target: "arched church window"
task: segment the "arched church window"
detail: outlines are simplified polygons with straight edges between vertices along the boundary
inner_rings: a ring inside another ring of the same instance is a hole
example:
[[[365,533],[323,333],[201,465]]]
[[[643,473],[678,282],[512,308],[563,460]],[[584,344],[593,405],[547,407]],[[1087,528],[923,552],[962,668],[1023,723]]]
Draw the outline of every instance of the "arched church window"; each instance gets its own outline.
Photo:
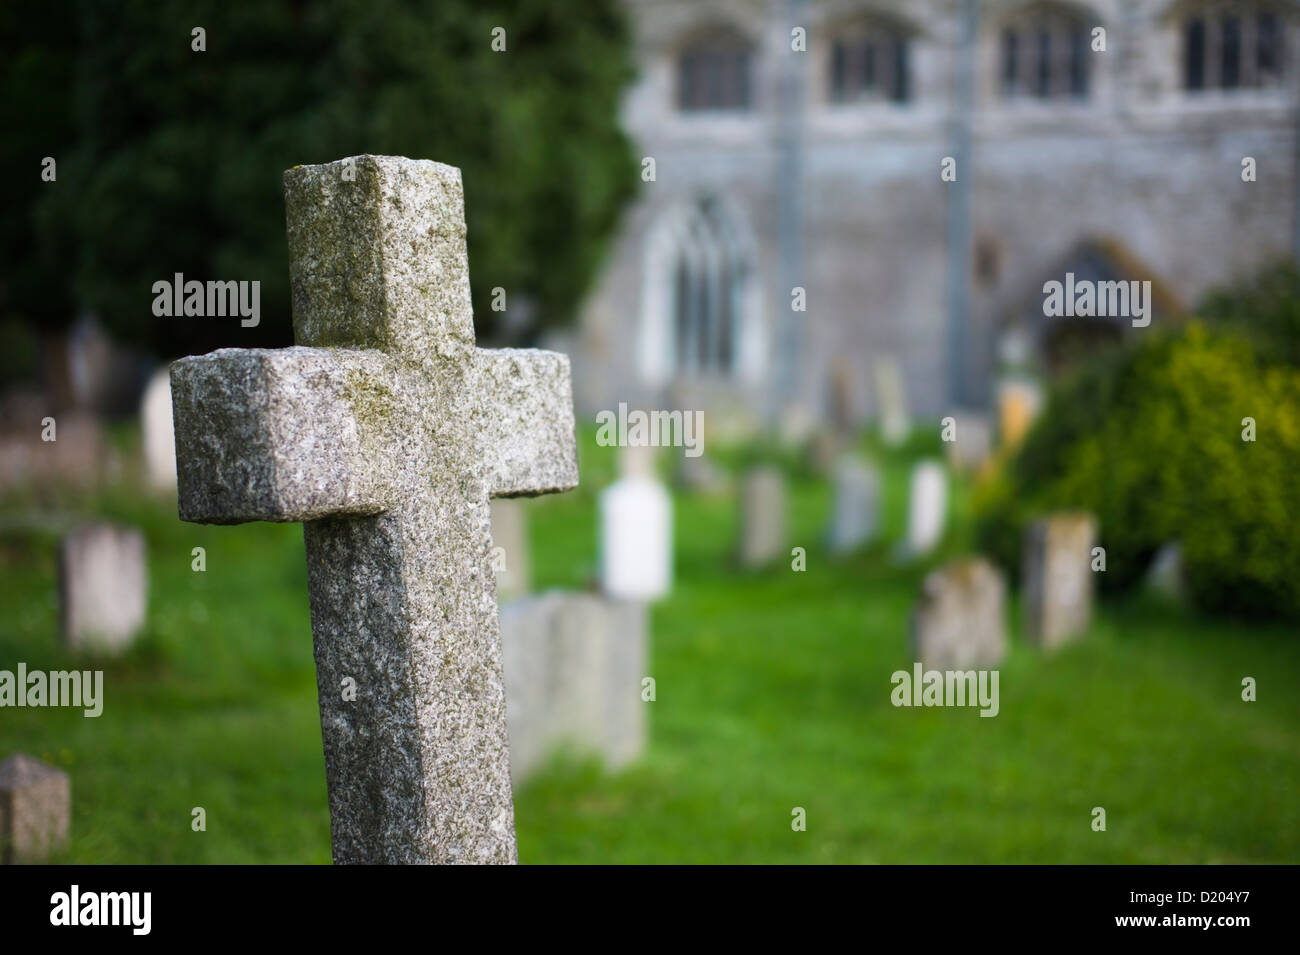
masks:
[[[698,204],[685,224],[680,239],[672,273],[673,290],[671,300],[674,363],[677,372],[692,375],[730,376],[736,369],[740,318],[747,283],[750,278],[750,264],[733,225],[715,200],[707,199]]]
[[[1208,3],[1192,5],[1182,23],[1183,85],[1187,91],[1230,90],[1249,88],[1274,88],[1283,85],[1284,22],[1274,5],[1241,0],[1230,3]]]
[[[752,106],[751,45],[744,37],[729,31],[712,31],[695,38],[685,45],[678,55],[678,107],[684,111],[715,110],[747,110]]]
[[[837,103],[853,103],[871,101],[907,102],[911,97],[910,64],[908,31],[902,25],[879,20],[868,20],[840,28],[830,44],[829,81],[830,99]]]
[[[999,56],[1002,95],[1006,98],[1028,97],[1047,100],[1088,98],[1090,86],[1090,50],[1091,26],[1081,13],[1072,8],[1053,4],[1031,6],[1013,19],[1002,31]]]

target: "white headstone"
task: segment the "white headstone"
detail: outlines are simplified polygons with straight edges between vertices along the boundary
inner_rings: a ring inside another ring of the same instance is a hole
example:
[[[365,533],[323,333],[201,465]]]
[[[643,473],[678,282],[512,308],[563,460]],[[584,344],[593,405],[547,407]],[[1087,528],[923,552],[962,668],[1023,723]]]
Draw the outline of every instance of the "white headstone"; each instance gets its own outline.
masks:
[[[1092,552],[1097,536],[1097,521],[1090,513],[1057,513],[1033,522],[1025,531],[1023,552],[1022,599],[1025,639],[1048,648],[1053,648],[1082,634],[1090,623],[1094,584],[1094,572],[1091,568]]]
[[[654,477],[651,458],[643,448],[627,448],[622,455],[624,476],[601,492],[599,500],[601,575],[603,591],[610,597],[631,600],[650,600],[668,594],[671,583],[672,539],[672,508],[669,493]]]
[[[909,502],[909,515],[905,551],[907,556],[914,557],[929,553],[941,540],[945,528],[947,503],[947,478],[943,467],[938,461],[927,460],[916,463],[911,476]]]
[[[61,601],[61,633],[66,646],[117,652],[128,646],[144,623],[147,597],[147,576],[144,538],[138,531],[105,524],[96,524],[80,528],[64,536],[59,545],[59,589]]]
[[[845,455],[836,464],[833,480],[833,511],[828,533],[829,546],[834,553],[847,553],[870,541],[877,529],[878,478],[874,468],[866,462],[852,455]]]
[[[153,375],[144,393],[140,410],[143,449],[146,469],[146,478],[150,487],[160,491],[175,491],[177,487],[177,477],[171,391],[169,369],[164,367]]]

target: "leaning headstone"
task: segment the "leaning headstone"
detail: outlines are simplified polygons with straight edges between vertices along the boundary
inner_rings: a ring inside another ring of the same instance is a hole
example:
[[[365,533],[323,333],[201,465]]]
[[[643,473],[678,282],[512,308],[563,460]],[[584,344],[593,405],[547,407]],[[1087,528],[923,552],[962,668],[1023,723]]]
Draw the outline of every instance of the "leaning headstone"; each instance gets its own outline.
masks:
[[[874,364],[874,380],[877,409],[882,436],[888,445],[897,446],[906,438],[910,429],[910,423],[902,372],[896,359],[886,356],[877,359]]]
[[[962,669],[997,666],[1006,652],[1005,606],[1006,584],[1002,573],[984,558],[972,557],[954,561],[927,575],[922,584],[921,596],[913,616],[913,646],[919,660],[929,669]]]
[[[146,547],[142,534],[137,530],[105,524],[95,524],[76,528],[60,540],[58,568],[62,639],[68,647],[118,652],[128,647],[145,622],[147,595]]]
[[[152,489],[167,492],[175,492],[177,480],[170,375],[168,369],[162,369],[151,378],[142,398],[140,411],[143,447],[147,482]]]
[[[942,465],[938,461],[927,460],[918,462],[914,467],[910,482],[908,521],[904,553],[908,557],[922,556],[930,552],[941,540],[945,529],[947,502],[947,477]]]
[[[531,585],[529,548],[526,507],[521,500],[510,498],[497,498],[490,501],[490,521],[494,548],[493,563],[496,574],[498,600],[503,601],[521,596],[528,593]]]
[[[1083,513],[1059,513],[1034,522],[1025,531],[1022,581],[1025,636],[1027,640],[1049,648],[1062,644],[1084,632],[1090,622],[1094,582],[1091,552],[1096,540],[1096,521],[1092,515]]]
[[[552,591],[502,606],[501,623],[512,781],[520,782],[542,765],[547,757],[559,749],[600,757],[608,768],[617,768],[638,757],[644,748],[646,729],[640,681],[644,678],[647,647],[647,605],[638,601],[615,601],[595,594]]]
[[[304,522],[311,614],[335,863],[512,863],[516,860],[497,604],[493,598],[489,498],[568,490],[578,482],[570,369],[566,356],[529,349],[482,350],[475,346],[460,170],[431,161],[364,155],[324,165],[294,167],[284,174],[295,347],[277,350],[224,349],[175,362],[172,372],[181,519],[201,523]],[[346,679],[356,685],[355,697],[339,692]]]
[[[654,475],[652,449],[631,447],[623,450],[621,458],[623,476],[601,492],[599,500],[601,581],[604,593],[616,599],[650,600],[667,595],[671,584],[672,549],[672,511],[670,495]]]
[[[752,568],[768,565],[786,553],[786,492],[784,476],[775,467],[758,467],[745,476],[741,494],[739,559],[742,566]]]
[[[978,471],[990,460],[992,452],[992,428],[987,415],[966,411],[953,414],[954,440],[946,443],[949,461],[954,468],[961,471],[970,472]]]
[[[23,753],[16,753],[0,764],[0,859],[5,864],[38,862],[65,844],[68,836],[70,811],[70,781],[67,773]]]
[[[828,540],[831,551],[838,554],[848,553],[869,542],[876,532],[878,507],[877,503],[879,482],[875,469],[868,463],[853,455],[845,455],[836,463],[833,479],[833,509],[828,534]]]

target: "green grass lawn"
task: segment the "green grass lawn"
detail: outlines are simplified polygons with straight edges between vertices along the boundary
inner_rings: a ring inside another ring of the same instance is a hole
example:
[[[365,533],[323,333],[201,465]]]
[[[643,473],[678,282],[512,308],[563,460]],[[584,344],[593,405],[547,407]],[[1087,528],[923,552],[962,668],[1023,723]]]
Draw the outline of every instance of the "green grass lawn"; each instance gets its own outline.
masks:
[[[808,548],[808,571],[796,574],[787,562],[762,573],[741,574],[729,560],[736,531],[731,499],[676,498],[676,589],[652,613],[651,743],[643,761],[615,775],[563,757],[515,794],[520,853],[523,862],[962,862],[1204,863],[1300,861],[1295,805],[1300,781],[1300,643],[1289,629],[1207,619],[1142,600],[1103,605],[1086,640],[1049,656],[1016,640],[1001,670],[999,716],[981,719],[976,709],[893,708],[890,673],[911,667],[906,624],[924,566],[896,567],[885,543],[848,560],[831,561],[821,543],[829,490],[805,475],[792,482],[791,544]],[[105,670],[106,703],[98,720],[67,710],[0,709],[0,758],[18,748],[65,767],[73,777],[72,839],[59,861],[102,863],[329,862],[329,831],[300,527],[262,524],[220,528],[180,524],[168,506],[116,492],[97,497],[10,501],[0,515],[21,526],[35,513],[108,515],[144,526],[150,547],[151,585],[149,630],[126,658],[93,663]],[[53,532],[39,528],[0,533],[0,668],[59,669],[83,663],[57,649]],[[586,441],[582,449],[582,489],[529,504],[536,587],[584,587],[595,572],[595,491],[611,477],[613,454]],[[884,459],[888,538],[897,537],[903,519],[908,454]],[[964,549],[965,488],[957,487],[948,554]],[[1258,703],[1240,701],[1243,676],[1258,679]],[[1091,831],[1092,807],[1107,809],[1107,832]],[[791,831],[792,807],[807,809],[807,832]],[[207,572],[190,571],[194,546],[206,547]],[[207,831],[191,831],[191,809],[206,809]]]

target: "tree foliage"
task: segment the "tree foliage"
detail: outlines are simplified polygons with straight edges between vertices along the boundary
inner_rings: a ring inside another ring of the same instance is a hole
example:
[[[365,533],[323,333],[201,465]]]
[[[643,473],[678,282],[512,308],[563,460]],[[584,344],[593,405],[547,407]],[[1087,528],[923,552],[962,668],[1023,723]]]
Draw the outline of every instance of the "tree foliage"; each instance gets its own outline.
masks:
[[[2,240],[9,259],[0,313],[51,328],[67,321],[78,308],[94,309],[117,335],[165,354],[194,353],[222,345],[284,345],[291,338],[281,173],[285,168],[365,153],[431,158],[461,167],[464,179],[475,317],[482,337],[502,332],[495,320],[531,312],[531,330],[566,322],[591,279],[622,204],[636,184],[635,164],[617,122],[619,97],[630,73],[624,20],[617,0],[275,0],[258,4],[169,0],[138,4],[83,0],[60,12],[6,12],[0,22],[8,47],[19,50],[4,71],[8,144],[2,161],[10,183],[19,183],[20,215],[5,220]],[[262,324],[255,330],[219,319],[162,319],[152,316],[152,283],[180,271],[187,279],[260,280]],[[39,161],[47,154],[58,158],[57,183],[39,183]],[[507,312],[490,310],[493,287],[506,289]],[[205,29],[205,52],[191,50],[195,27]],[[505,52],[491,49],[495,27],[505,29]]]

